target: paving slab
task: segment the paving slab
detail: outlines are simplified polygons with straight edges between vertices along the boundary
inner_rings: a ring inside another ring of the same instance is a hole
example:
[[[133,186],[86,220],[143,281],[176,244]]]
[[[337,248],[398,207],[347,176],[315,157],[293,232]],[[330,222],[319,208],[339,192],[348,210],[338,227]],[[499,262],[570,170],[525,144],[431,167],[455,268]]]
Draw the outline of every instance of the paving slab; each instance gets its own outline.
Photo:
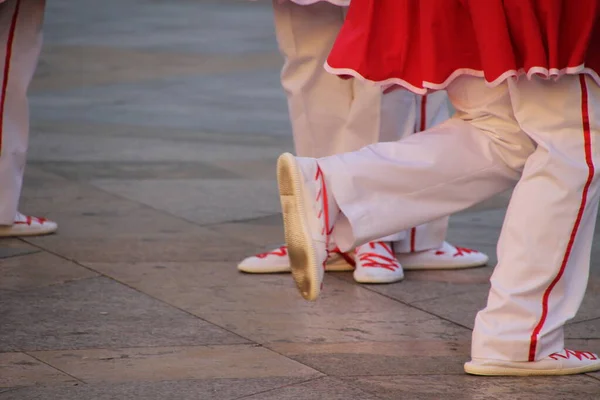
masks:
[[[27,239],[32,243],[49,251],[59,254],[68,259],[85,264],[95,262],[133,263],[138,262],[173,262],[230,261],[231,268],[238,261],[255,250],[255,246],[220,235],[207,229],[198,232],[176,235],[172,232],[166,233],[155,233],[141,237],[136,235],[116,237],[85,237],[77,238],[58,235]]]
[[[289,135],[289,125],[284,95],[277,85],[278,81],[278,71],[282,63],[280,60],[276,65],[267,70],[220,73],[182,77],[171,77],[166,70],[163,78],[144,82],[121,82],[92,87],[88,87],[83,92],[79,87],[68,90],[61,90],[59,95],[55,92],[38,92],[31,104],[36,109],[40,119],[52,121],[62,119],[64,111],[68,109],[77,116],[74,120],[81,122],[124,124],[133,124],[181,128],[191,128],[218,133],[237,132]],[[258,120],[255,114],[269,108],[273,112],[268,114],[263,113],[264,117]],[[230,81],[245,81],[244,85],[233,86]],[[154,96],[159,91],[162,96]],[[163,61],[169,58],[166,54]]]
[[[23,351],[62,349],[100,348],[189,345],[245,343],[246,339],[192,316],[187,313],[104,277],[79,280],[56,285],[5,294],[0,305],[2,320],[0,327],[0,351],[17,348]]]
[[[277,213],[262,217],[248,219],[240,221],[223,223],[211,225],[211,229],[236,239],[247,241],[253,243],[255,247],[251,252],[247,254],[248,256],[272,250],[279,247],[284,243],[283,220],[281,213]]]
[[[416,338],[412,340],[400,340],[392,342],[369,342],[365,341],[357,342],[312,344],[296,343],[270,343],[268,347],[280,353],[314,368],[330,376],[359,376],[382,375],[425,374],[463,374],[462,364],[469,359],[470,342],[466,340],[456,341],[446,341]]]
[[[0,259],[35,253],[41,250],[19,239],[15,238],[2,238],[0,241]]]
[[[381,296],[357,285],[328,276],[325,281],[324,290],[319,302],[306,302],[300,298],[289,274],[253,275],[240,273],[226,263],[163,263],[159,264],[139,263],[127,266],[95,263],[90,267],[143,292],[177,306],[208,321],[231,330],[258,343],[277,342],[299,342],[308,343],[400,340],[410,338],[432,338],[447,340],[452,337],[467,338],[471,335],[468,330],[442,320],[431,315]],[[208,303],[198,299],[212,299]]]
[[[178,0],[161,3],[145,0],[129,0],[125,2],[117,0],[106,1],[100,9],[90,7],[97,4],[90,0],[83,0],[74,4],[64,1],[49,6],[46,19],[47,33],[45,39],[48,44],[59,43],[69,45],[106,45],[119,48],[158,49],[169,51],[183,50],[187,52],[230,53],[250,54],[267,50],[274,51],[276,46],[273,33],[271,3],[262,1],[245,3],[238,0],[204,0],[200,3]],[[151,29],[158,26],[162,27],[161,31]],[[79,35],[72,35],[75,31]]]
[[[401,375],[399,376],[367,377],[363,378],[340,378],[348,381],[365,391],[374,394],[377,398],[389,400],[402,399],[429,400],[449,399],[472,400],[526,400],[549,399],[571,400],[575,399],[592,400],[597,399],[600,391],[600,381],[587,376],[571,376],[522,378],[500,377],[489,378],[460,375]]]
[[[74,162],[45,162],[33,164],[36,166],[72,180],[85,181],[103,179],[125,180],[168,179],[232,179],[240,177],[230,171],[201,162],[182,162],[178,161],[148,162],[135,162],[129,161],[117,162]]]
[[[65,259],[49,253],[39,251],[35,253],[13,257],[0,261],[0,289],[9,290],[25,290],[64,283],[97,276],[99,275],[83,267]]]
[[[316,379],[306,382],[287,386],[248,397],[249,400],[310,400],[320,398],[324,398],[334,400],[374,400],[379,399],[373,395],[345,382],[329,377]]]
[[[250,219],[271,215],[281,210],[276,184],[274,180],[259,181],[253,180],[219,179],[191,180],[146,180],[130,181],[116,180],[93,181],[94,185],[104,190],[151,206],[200,224],[213,224],[239,220]]]
[[[0,353],[0,388],[10,388],[26,386],[53,385],[67,385],[80,383],[80,381],[67,374],[45,364],[27,354],[15,352],[13,353]]]
[[[235,400],[256,394],[260,397],[263,393],[306,381],[307,377],[272,377],[268,378],[230,378],[193,380],[155,381],[142,381],[119,383],[111,382],[110,384],[102,383],[55,386],[39,386],[14,389],[4,394],[0,388],[0,400],[45,400],[49,399],[66,400],[104,400],[127,399],[162,400],[166,399],[189,400],[207,399],[230,400]]]
[[[600,318],[593,319],[584,321],[568,324],[565,329],[565,334],[566,338],[573,339],[600,339]],[[600,348],[596,350],[600,351]]]
[[[226,346],[166,347],[118,349],[113,350],[99,349],[63,351],[30,352],[33,356],[72,375],[87,383],[110,382],[158,381],[199,379],[237,378],[302,377],[306,379],[321,375],[319,372],[262,347],[254,345],[230,345]]]
[[[54,133],[45,135],[43,131],[32,134],[32,144],[30,158],[36,162],[132,162],[158,162],[174,160],[189,162],[219,162],[223,160],[237,159],[239,160],[272,159],[285,150],[290,150],[290,147],[283,147],[280,140],[275,142],[277,147],[265,146],[254,148],[250,152],[248,147],[242,144],[205,142],[197,140],[172,140],[165,134],[161,137],[140,138],[136,136],[102,136],[76,135],[64,133]],[[106,125],[104,129],[111,129],[113,125],[127,123],[124,121],[115,121]],[[262,127],[256,127],[257,133],[264,134]],[[88,123],[81,123],[83,131]],[[95,124],[99,122],[92,120],[88,122]],[[168,132],[168,127],[162,128]],[[276,164],[272,164],[273,171]]]

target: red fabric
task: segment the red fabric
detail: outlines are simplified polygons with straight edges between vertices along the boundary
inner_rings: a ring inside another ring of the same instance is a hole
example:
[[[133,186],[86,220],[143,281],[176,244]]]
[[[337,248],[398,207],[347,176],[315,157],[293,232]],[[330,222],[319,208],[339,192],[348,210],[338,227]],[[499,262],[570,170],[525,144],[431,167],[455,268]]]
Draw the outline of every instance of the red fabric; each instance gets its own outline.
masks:
[[[557,76],[564,73],[580,73],[584,68],[600,83],[600,0],[352,0],[345,23],[328,59],[328,70],[338,74],[359,75],[369,80],[379,82],[393,79],[395,83],[421,93],[427,88],[439,89],[445,87],[452,78],[463,73],[482,76],[492,84],[497,84],[510,75],[540,73],[547,76]]]

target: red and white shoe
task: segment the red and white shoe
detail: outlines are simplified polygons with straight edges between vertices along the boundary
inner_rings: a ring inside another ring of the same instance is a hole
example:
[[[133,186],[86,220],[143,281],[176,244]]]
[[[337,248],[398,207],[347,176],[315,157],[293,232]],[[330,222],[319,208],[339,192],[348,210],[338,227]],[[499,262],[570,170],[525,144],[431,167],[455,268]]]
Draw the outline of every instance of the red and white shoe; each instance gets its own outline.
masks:
[[[291,270],[287,247],[285,245],[271,251],[248,257],[241,261],[238,265],[238,270],[248,273],[262,274],[271,273],[279,273],[290,272]],[[326,271],[338,272],[339,271],[350,271],[354,270],[354,262],[352,256],[343,253],[337,250],[330,251],[326,266]]]
[[[55,222],[42,218],[27,216],[17,212],[13,225],[0,225],[0,237],[36,236],[49,234],[55,232],[57,229],[57,225]]]
[[[321,291],[330,242],[330,237],[335,220],[339,213],[339,209],[329,193],[323,172],[315,159],[295,157],[289,153],[284,153],[279,157],[277,165],[277,176],[283,215],[285,237],[289,256],[292,275],[301,294],[307,300],[316,300]]]
[[[460,247],[456,247],[445,241],[440,248],[418,252],[406,253],[396,253],[396,257],[405,270],[453,269],[459,269],[483,266],[488,262],[489,257],[485,254],[475,250]]]
[[[404,275],[402,267],[396,258],[391,243],[379,241],[377,242],[371,242],[356,248],[355,255],[356,268],[353,275],[355,281],[361,283],[390,283],[399,281],[403,279]]]
[[[547,357],[541,360],[532,362],[515,362],[494,360],[474,359],[463,366],[466,373],[475,375],[494,376],[522,376],[545,375],[567,375],[591,372],[600,370],[600,358],[597,354],[589,352],[568,350],[566,349],[560,352],[554,353]]]

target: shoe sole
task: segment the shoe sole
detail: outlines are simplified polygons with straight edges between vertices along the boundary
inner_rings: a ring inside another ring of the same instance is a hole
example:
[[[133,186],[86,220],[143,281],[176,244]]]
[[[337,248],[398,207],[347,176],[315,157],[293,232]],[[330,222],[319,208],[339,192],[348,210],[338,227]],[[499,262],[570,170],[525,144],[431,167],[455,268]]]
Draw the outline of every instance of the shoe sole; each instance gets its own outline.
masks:
[[[256,266],[239,264],[237,267],[238,270],[245,273],[254,274],[266,274],[285,273],[289,273],[291,270],[289,265],[273,266],[267,268],[263,267],[257,268]]]
[[[342,260],[338,261],[340,262],[336,262],[328,263],[326,265],[326,272],[347,272],[354,271],[355,267],[349,264],[346,261]]]
[[[0,238],[17,237],[22,237],[41,236],[53,234],[57,231],[57,227],[55,228],[50,228],[41,230],[33,230],[29,229],[17,230],[12,229],[6,232],[0,231]]]
[[[292,276],[303,298],[310,301],[316,300],[320,293],[319,273],[318,269],[323,267],[317,264],[317,253],[309,232],[302,191],[302,176],[293,155],[286,153],[279,157],[277,165],[277,175],[279,191],[283,215],[284,230]]]
[[[398,282],[403,280],[404,279],[404,275],[403,275],[399,277],[388,277],[384,278],[368,277],[360,277],[358,278],[353,276],[355,282],[363,284],[386,284]]]
[[[288,265],[281,265],[266,267],[258,267],[250,265],[238,264],[238,270],[245,273],[254,274],[265,274],[286,273],[290,273],[292,268]],[[338,262],[327,263],[326,268],[326,272],[349,272],[354,271],[354,267],[343,260],[341,260]]]
[[[402,267],[405,271],[410,270],[454,270],[481,267],[487,266],[487,262],[475,262],[467,264],[458,264],[446,266],[440,265],[429,265],[411,266],[401,262]]]
[[[435,265],[430,264],[418,265],[411,265],[405,261],[402,263],[402,253],[396,253],[396,257],[404,270],[407,271],[414,271],[434,269],[461,269],[470,268],[485,267],[490,260],[487,256],[484,261],[482,258],[478,261],[472,261],[467,263],[459,264],[451,264],[445,265],[441,264]]]
[[[569,375],[579,374],[597,371],[600,370],[600,363],[587,365],[580,367],[564,369],[548,369],[550,370],[518,368],[494,366],[479,366],[466,363],[464,367],[465,372],[472,375],[487,376],[546,376]]]

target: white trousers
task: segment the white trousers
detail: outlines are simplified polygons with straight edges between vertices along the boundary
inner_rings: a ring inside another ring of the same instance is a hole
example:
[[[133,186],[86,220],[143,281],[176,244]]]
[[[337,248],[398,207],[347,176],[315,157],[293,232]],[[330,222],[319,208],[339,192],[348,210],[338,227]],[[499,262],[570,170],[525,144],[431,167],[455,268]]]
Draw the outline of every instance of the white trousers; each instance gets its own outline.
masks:
[[[510,80],[495,88],[487,88],[482,78],[460,77],[448,87],[448,93],[457,113],[452,119],[433,128],[396,142],[371,145],[360,151],[319,159],[333,196],[343,212],[334,231],[335,238],[342,251],[378,237],[465,209],[509,188],[517,181],[507,212],[498,245],[498,263],[491,278],[491,287],[486,308],[478,313],[473,334],[472,353],[473,358],[521,361],[538,360],[564,347],[563,325],[576,314],[585,292],[589,272],[590,256],[599,198],[600,134],[600,88],[591,80],[582,76],[564,76],[557,82],[534,79]]]
[[[42,28],[45,0],[8,0],[0,5],[0,119],[0,225],[11,225],[14,221],[20,197],[28,143],[29,127],[29,114],[27,98],[27,90],[33,76],[41,48],[42,40]]]
[[[372,143],[393,141],[448,119],[449,111],[446,95],[443,91],[424,98],[405,91],[396,91],[384,96],[380,88],[354,79],[343,80],[326,72],[323,66],[345,18],[346,8],[323,2],[307,5],[298,5],[291,1],[273,0],[276,33],[280,51],[286,60],[281,75],[281,81],[287,97],[296,153],[300,156],[320,157],[357,150]],[[421,251],[440,247],[446,236],[448,218],[444,216],[438,220],[400,233],[394,232],[382,240],[396,241],[394,248],[398,252]]]

